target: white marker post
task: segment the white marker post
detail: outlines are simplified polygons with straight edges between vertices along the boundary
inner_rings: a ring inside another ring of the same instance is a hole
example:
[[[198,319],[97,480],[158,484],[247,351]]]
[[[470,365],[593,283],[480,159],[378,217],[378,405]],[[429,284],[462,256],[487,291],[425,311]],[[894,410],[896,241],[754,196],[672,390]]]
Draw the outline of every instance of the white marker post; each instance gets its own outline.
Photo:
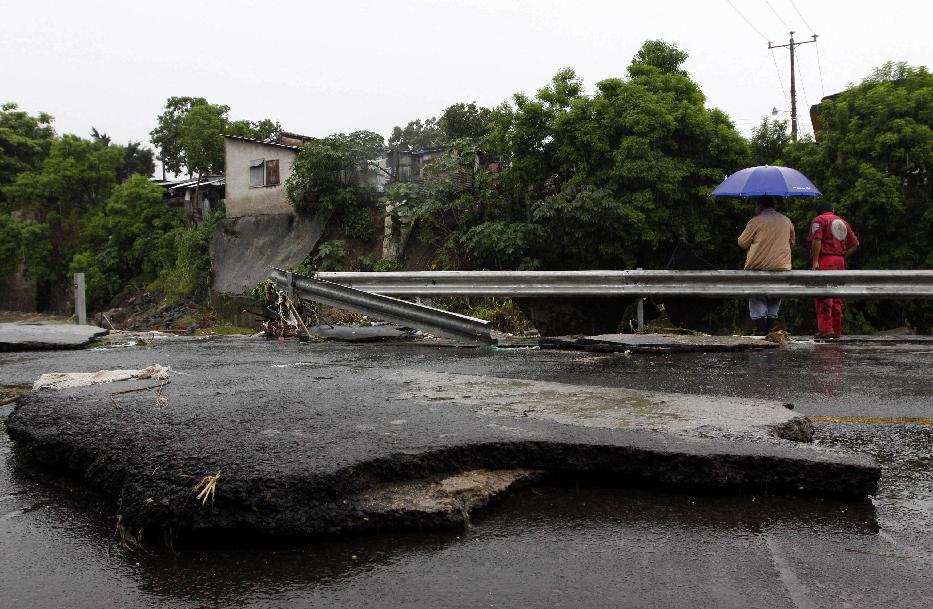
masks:
[[[85,283],[85,273],[74,273],[74,293],[75,307],[76,325],[86,325],[86,318]]]

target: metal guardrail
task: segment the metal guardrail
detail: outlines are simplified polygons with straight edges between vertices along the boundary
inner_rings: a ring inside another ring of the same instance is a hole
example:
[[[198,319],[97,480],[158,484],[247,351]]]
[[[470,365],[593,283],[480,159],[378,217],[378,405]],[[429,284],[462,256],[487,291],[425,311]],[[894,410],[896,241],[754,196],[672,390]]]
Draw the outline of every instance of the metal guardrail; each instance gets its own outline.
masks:
[[[494,342],[489,321],[479,319],[356,289],[317,278],[307,277],[274,268],[269,277],[283,288],[292,290],[303,298],[331,306],[364,314],[374,318],[394,322],[404,326],[413,327],[435,334],[484,342]]]
[[[630,297],[634,298],[675,296],[713,298],[745,298],[764,295],[801,298],[828,297],[887,299],[933,299],[933,271],[891,271],[881,270],[859,271],[792,271],[788,272],[625,270],[621,271],[447,271],[359,273],[355,272],[316,273],[316,278],[360,290],[388,296],[415,297],[450,296],[567,297]]]

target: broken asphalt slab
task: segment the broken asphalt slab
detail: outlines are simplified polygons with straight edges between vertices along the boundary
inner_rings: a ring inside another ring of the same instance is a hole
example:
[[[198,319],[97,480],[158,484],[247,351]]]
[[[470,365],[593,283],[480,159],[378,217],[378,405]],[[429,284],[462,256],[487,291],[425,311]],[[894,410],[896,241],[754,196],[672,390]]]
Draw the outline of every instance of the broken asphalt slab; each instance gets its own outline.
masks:
[[[354,343],[408,340],[415,338],[410,331],[400,329],[393,325],[373,326],[364,326],[318,325],[309,327],[311,334],[329,340]]]
[[[606,334],[591,336],[572,336],[542,337],[538,343],[543,348],[579,350],[602,352],[620,352],[629,351],[633,353],[682,352],[720,352],[778,348],[778,344],[757,338],[742,336],[707,336],[660,334]]]
[[[86,346],[98,338],[106,335],[109,331],[96,326],[86,325],[44,323],[0,323],[0,351],[19,351],[65,349],[76,349]]]
[[[90,358],[123,362],[138,369],[155,363],[172,366],[171,384],[136,381],[60,390],[41,390],[20,398],[6,425],[21,454],[47,465],[70,470],[115,499],[127,531],[144,530],[145,541],[188,543],[215,540],[237,543],[255,537],[290,539],[400,526],[431,526],[463,522],[470,510],[525,479],[475,471],[540,470],[561,479],[591,479],[603,484],[726,493],[749,492],[862,498],[875,491],[880,470],[868,457],[772,438],[770,426],[800,420],[777,402],[707,398],[485,376],[442,373],[399,362],[393,367],[373,353],[242,340],[192,341],[87,354]],[[212,492],[198,499],[193,489],[208,476],[216,476]],[[14,384],[11,371],[0,382]],[[473,480],[465,488],[458,476]],[[125,389],[153,388],[124,394]]]

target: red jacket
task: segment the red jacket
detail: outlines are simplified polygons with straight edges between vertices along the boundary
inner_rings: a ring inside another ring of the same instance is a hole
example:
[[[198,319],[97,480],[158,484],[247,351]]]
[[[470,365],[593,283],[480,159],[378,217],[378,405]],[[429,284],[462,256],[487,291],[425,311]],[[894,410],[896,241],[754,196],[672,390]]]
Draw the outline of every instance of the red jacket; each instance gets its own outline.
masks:
[[[820,256],[844,256],[851,249],[859,244],[857,237],[847,222],[832,212],[826,212],[814,218],[808,231],[808,247],[815,238],[821,241]]]

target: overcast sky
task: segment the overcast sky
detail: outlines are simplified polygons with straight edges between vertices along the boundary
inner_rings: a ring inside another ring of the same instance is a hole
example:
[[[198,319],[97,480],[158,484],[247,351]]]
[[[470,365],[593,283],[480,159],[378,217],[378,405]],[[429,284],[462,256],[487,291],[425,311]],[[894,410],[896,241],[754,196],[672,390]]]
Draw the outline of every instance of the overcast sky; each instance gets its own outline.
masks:
[[[819,45],[805,45],[798,50],[798,97],[802,132],[810,131],[808,105],[861,79],[886,60],[903,60],[915,65],[933,65],[933,45],[929,31],[933,10],[930,2],[899,0],[880,2],[795,0],[733,0],[729,0],[629,2],[615,1],[432,0],[300,1],[96,1],[0,0],[0,101],[14,101],[29,112],[46,111],[54,115],[57,131],[87,136],[92,126],[111,135],[115,142],[146,140],[168,96],[191,95],[230,105],[232,118],[279,120],[285,129],[315,136],[365,129],[388,135],[394,125],[440,113],[447,105],[465,100],[492,107],[519,91],[534,93],[561,67],[574,67],[590,92],[597,80],[622,74],[643,41],[660,37],[690,52],[686,67],[708,97],[708,104],[725,110],[744,134],[775,107],[788,114],[789,65],[787,49],[767,50],[767,40],[786,44],[790,28],[799,40],[819,33]]]

